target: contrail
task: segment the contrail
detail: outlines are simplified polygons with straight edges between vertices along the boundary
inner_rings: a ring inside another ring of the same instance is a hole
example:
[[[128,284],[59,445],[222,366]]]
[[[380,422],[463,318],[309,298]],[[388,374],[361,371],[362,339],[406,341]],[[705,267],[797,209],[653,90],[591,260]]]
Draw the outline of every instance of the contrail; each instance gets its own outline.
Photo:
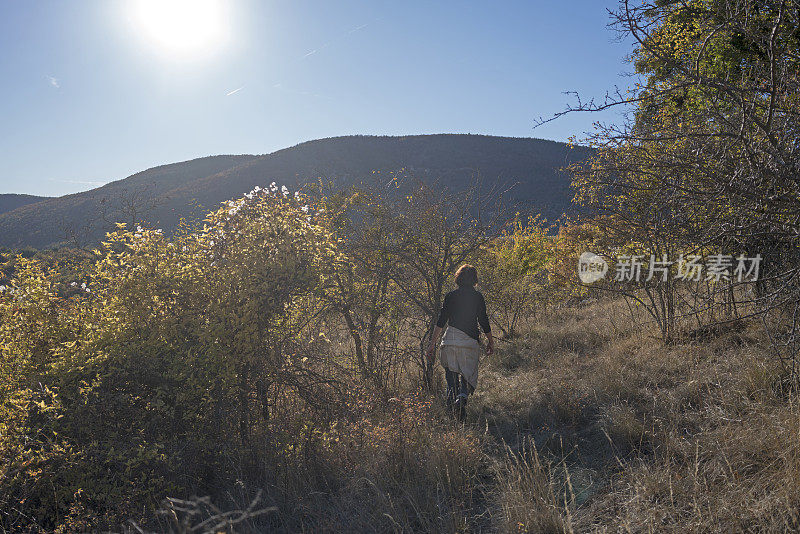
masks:
[[[245,86],[242,86],[238,88],[231,91],[225,94],[227,95],[224,96],[230,96],[242,90]]]
[[[365,28],[370,25],[370,23],[366,23],[366,24],[361,25],[350,30],[348,33],[352,34],[353,33],[360,30]]]
[[[325,43],[317,48],[310,51],[300,58],[303,59],[312,55],[329,46],[333,41]]]
[[[350,35],[367,27],[374,22],[380,20],[379,18],[374,20],[353,28],[340,34],[335,38],[331,41],[327,42],[303,55],[300,59],[304,59],[310,56],[315,54],[328,46],[337,42]]]

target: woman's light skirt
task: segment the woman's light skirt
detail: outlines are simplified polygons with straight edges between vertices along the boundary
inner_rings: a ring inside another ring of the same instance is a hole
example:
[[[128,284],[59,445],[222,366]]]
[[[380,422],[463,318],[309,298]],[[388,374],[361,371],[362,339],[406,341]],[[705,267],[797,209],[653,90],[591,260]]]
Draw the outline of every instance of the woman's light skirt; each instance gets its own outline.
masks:
[[[462,375],[473,388],[477,388],[479,362],[482,351],[482,349],[478,342],[461,331],[452,327],[448,327],[443,337],[440,349],[440,362],[445,368],[458,373]]]

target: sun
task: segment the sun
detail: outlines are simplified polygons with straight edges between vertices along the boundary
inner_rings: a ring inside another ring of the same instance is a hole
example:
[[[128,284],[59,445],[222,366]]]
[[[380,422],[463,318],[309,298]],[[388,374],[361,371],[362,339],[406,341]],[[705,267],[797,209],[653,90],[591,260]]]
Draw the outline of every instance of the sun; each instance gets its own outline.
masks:
[[[211,52],[223,45],[228,37],[228,16],[225,0],[132,0],[130,16],[136,31],[160,53],[184,57],[193,55],[198,57]]]

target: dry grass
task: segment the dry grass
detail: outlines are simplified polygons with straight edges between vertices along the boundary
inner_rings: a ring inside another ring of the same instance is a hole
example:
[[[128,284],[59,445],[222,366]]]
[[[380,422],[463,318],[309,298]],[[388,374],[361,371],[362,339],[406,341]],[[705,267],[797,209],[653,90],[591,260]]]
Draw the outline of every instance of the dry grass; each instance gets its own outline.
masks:
[[[519,510],[540,510],[542,524],[525,531],[676,532],[778,532],[798,530],[800,511],[800,420],[797,402],[781,388],[781,370],[770,357],[757,325],[737,325],[737,329],[721,330],[712,338],[665,347],[655,340],[642,317],[621,302],[603,302],[564,311],[533,327],[527,338],[501,349],[495,360],[485,366],[472,417],[485,418],[493,435],[520,452],[504,461],[511,471],[528,468],[541,485],[531,490],[513,489],[533,486],[519,473],[515,485],[501,477],[498,481],[502,531],[515,522],[535,525],[533,518],[519,519]],[[572,473],[572,498],[563,499],[564,476],[549,479],[550,490],[543,490],[541,468],[524,461],[527,439],[534,441],[545,464],[563,464],[565,473]],[[528,356],[503,354],[505,350],[523,350]],[[506,362],[515,361],[512,373]]]
[[[602,301],[555,311],[527,327],[526,335],[500,346],[497,354],[483,363],[479,387],[468,408],[468,423],[463,426],[448,418],[438,398],[410,393],[384,404],[366,402],[357,417],[338,423],[295,463],[262,487],[277,510],[238,531],[377,532],[554,532],[780,532],[800,530],[800,412],[797,401],[783,387],[782,374],[763,343],[759,325],[740,325],[705,338],[663,347],[643,315],[619,301]],[[253,493],[244,491],[239,501],[244,508]]]
[[[559,481],[552,466],[542,460],[539,455],[534,443],[527,441],[518,453],[506,448],[497,479],[496,494],[500,509],[496,523],[497,530],[508,533],[527,532],[548,533],[569,533],[573,532],[569,515],[570,504],[574,501],[574,496],[568,476]]]
[[[266,504],[276,507],[276,512],[251,524],[246,532],[280,531],[289,532],[471,532],[487,530],[490,520],[483,491],[490,476],[490,458],[486,453],[488,436],[468,429],[448,419],[434,398],[424,395],[410,394],[384,402],[376,398],[366,398],[363,406],[351,408],[358,417],[340,420],[314,442],[314,448],[303,453],[294,464],[282,466],[283,474],[273,482]]]

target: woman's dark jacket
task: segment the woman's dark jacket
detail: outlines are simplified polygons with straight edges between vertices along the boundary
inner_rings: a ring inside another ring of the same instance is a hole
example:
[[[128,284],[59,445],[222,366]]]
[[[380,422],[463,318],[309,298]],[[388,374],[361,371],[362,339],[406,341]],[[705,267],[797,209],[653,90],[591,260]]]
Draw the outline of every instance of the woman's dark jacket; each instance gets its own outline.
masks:
[[[486,304],[483,295],[472,286],[462,286],[446,294],[443,303],[436,325],[443,328],[447,324],[464,332],[474,339],[479,340],[478,323],[485,334],[491,331],[486,311]]]

